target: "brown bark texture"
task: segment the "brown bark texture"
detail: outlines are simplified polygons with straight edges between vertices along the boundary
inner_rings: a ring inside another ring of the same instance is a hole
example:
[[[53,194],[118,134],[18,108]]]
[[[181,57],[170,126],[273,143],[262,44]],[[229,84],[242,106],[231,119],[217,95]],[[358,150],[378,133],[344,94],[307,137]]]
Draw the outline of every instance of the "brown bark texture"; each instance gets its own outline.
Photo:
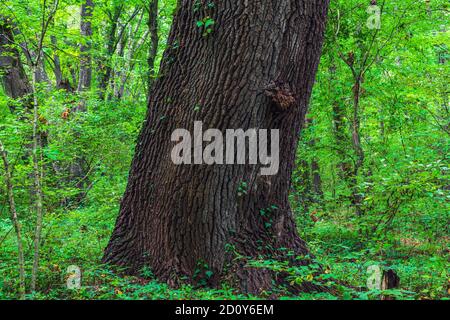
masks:
[[[189,279],[194,283],[206,278],[208,285],[215,286],[223,280],[229,280],[244,292],[258,293],[271,288],[278,275],[268,270],[248,266],[249,261],[260,257],[289,261],[294,265],[307,264],[309,252],[305,243],[298,235],[288,199],[289,189],[299,135],[305,116],[320,57],[327,10],[329,0],[302,0],[224,1],[211,6],[204,2],[181,0],[175,16],[168,43],[169,47],[164,54],[160,74],[152,90],[147,117],[140,135],[117,222],[103,258],[104,262],[124,267],[131,273],[137,273],[146,265],[159,279],[175,285],[182,279]],[[175,143],[171,142],[171,134],[175,129],[184,128],[193,133],[194,121],[203,121],[203,129],[216,128],[223,132],[227,129],[280,129],[280,166],[278,174],[271,176],[260,176],[260,165],[174,165],[171,159],[171,151]],[[208,32],[196,22],[211,18],[215,21]],[[304,282],[302,290],[314,290],[316,286]]]

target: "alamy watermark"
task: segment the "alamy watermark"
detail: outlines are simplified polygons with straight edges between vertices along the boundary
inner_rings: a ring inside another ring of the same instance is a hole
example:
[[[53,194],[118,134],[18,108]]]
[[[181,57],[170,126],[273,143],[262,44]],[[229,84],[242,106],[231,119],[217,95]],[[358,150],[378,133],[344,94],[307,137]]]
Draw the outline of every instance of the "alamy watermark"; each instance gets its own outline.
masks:
[[[380,29],[381,27],[381,9],[379,6],[375,5],[370,5],[367,9],[366,11],[369,15],[369,17],[366,24],[369,29]]]
[[[193,136],[187,129],[177,129],[172,133],[171,140],[178,143],[173,148],[171,154],[171,158],[174,164],[178,165],[203,164],[211,165],[216,164],[225,164],[229,165],[238,164],[242,164],[261,165],[261,175],[277,175],[279,168],[279,129],[270,129],[270,140],[269,137],[269,130],[265,129],[249,129],[245,131],[242,129],[227,129],[224,134],[218,129],[209,129],[203,132],[203,123],[197,120],[194,124],[194,129]],[[205,143],[208,143],[204,149],[203,147]],[[270,141],[270,150],[269,147],[269,139]]]
[[[66,282],[67,288],[71,290],[81,289],[81,268],[75,265],[71,265],[67,268],[67,272],[68,276]]]

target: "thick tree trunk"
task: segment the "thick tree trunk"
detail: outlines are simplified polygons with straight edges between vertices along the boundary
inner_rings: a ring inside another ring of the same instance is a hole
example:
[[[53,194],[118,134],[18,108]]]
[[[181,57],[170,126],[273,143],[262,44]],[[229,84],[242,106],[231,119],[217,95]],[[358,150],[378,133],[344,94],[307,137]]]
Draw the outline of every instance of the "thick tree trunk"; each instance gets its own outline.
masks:
[[[130,273],[136,273],[144,266],[149,266],[156,276],[172,285],[186,277],[196,283],[203,276],[209,285],[216,285],[222,278],[230,279],[245,292],[257,293],[271,288],[275,275],[267,270],[245,266],[249,260],[263,256],[271,259],[290,260],[292,264],[306,264],[306,260],[294,258],[309,254],[305,242],[299,238],[288,200],[288,194],[299,134],[306,112],[321,52],[328,0],[286,0],[222,2],[213,6],[194,6],[194,1],[182,0],[179,5],[169,38],[169,48],[165,53],[159,77],[155,83],[149,104],[147,119],[141,132],[119,216],[109,244],[105,251],[104,262],[126,267]],[[271,176],[260,176],[261,165],[174,165],[171,160],[171,133],[178,128],[185,128],[192,132],[194,121],[203,121],[203,129],[216,128],[220,130],[243,128],[280,129],[280,166],[278,174]],[[213,31],[208,33],[196,23],[207,17],[214,19]],[[279,103],[286,94],[286,89],[292,92],[290,104]],[[302,289],[311,291],[315,286],[305,282]],[[261,215],[261,210],[271,211],[269,215]],[[242,185],[246,185],[245,192],[238,191]]]
[[[22,98],[29,99],[24,103],[30,106],[31,102],[29,96],[32,92],[31,85],[26,75],[21,61],[19,52],[15,46],[14,48],[15,43],[14,39],[13,24],[7,18],[0,15],[0,76],[5,94],[12,99],[18,99]],[[14,106],[10,106],[11,110],[14,111]]]

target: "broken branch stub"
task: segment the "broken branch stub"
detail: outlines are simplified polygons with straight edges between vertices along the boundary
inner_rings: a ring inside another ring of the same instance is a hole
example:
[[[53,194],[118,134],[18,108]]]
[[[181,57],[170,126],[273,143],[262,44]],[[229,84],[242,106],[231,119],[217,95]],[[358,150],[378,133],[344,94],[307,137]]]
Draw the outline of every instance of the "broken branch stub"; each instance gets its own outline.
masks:
[[[285,111],[292,107],[296,103],[296,99],[289,85],[285,83],[275,82],[271,82],[264,90],[266,96],[270,98],[275,105],[281,110]]]

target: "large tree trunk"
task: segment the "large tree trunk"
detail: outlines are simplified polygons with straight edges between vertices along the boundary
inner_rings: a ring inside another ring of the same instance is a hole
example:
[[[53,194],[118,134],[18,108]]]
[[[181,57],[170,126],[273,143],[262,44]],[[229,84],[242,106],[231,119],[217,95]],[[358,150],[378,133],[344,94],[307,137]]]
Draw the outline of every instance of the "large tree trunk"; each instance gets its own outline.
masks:
[[[13,23],[7,18],[0,15],[0,76],[5,94],[12,99],[26,98],[25,104],[30,106],[31,102],[28,96],[32,93],[31,85],[24,70],[21,60],[19,52],[15,46],[13,27]],[[13,112],[14,106],[12,104],[10,107]]]
[[[138,142],[119,216],[109,244],[105,251],[104,262],[126,267],[130,273],[136,273],[144,266],[149,266],[155,275],[172,285],[186,277],[197,283],[203,275],[209,285],[216,285],[222,278],[230,279],[245,292],[257,293],[271,288],[274,274],[266,270],[246,266],[247,260],[261,256],[273,259],[290,260],[292,264],[306,264],[306,260],[294,258],[309,253],[305,242],[299,238],[288,200],[288,194],[299,134],[306,112],[321,52],[328,0],[282,0],[221,2],[213,7],[194,5],[194,1],[182,0],[179,5],[169,38],[169,48],[164,55],[160,75],[153,88],[147,117]],[[185,128],[192,132],[194,121],[203,121],[203,129],[216,128],[220,130],[243,128],[280,129],[280,166],[278,174],[271,176],[260,176],[261,165],[174,165],[171,160],[171,133],[178,128]],[[209,16],[215,21],[211,34],[197,26],[197,22]],[[316,287],[305,282],[302,289],[310,290]],[[241,258],[237,260],[233,253],[239,253]],[[261,209],[271,214],[262,215]]]

